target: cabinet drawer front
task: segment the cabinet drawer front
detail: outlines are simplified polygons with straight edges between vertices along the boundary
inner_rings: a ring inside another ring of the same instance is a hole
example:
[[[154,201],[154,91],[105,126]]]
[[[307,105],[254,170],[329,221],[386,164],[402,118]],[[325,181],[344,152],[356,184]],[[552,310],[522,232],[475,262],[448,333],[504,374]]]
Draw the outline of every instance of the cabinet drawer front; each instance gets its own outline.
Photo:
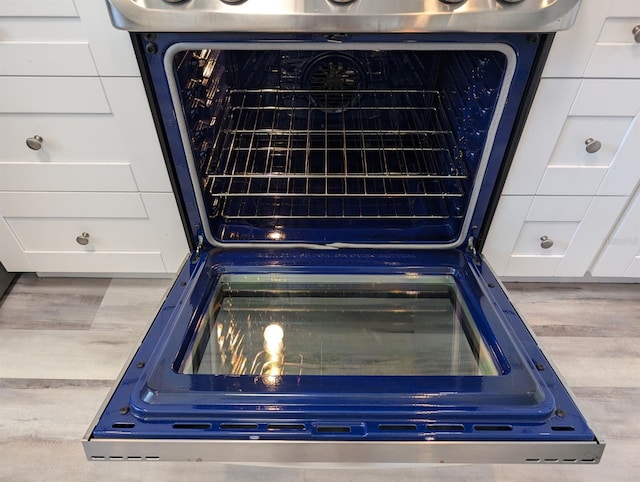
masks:
[[[503,276],[522,278],[533,277],[582,277],[588,271],[614,224],[626,201],[626,197],[578,197],[556,196],[545,197],[513,196],[502,196],[485,245],[484,252],[492,266]],[[557,214],[551,217],[550,211],[554,205]],[[518,218],[524,220],[519,223],[513,221]]]
[[[141,195],[137,193],[117,193],[39,192],[0,192],[0,213],[6,218],[24,218],[41,217],[64,218],[135,218],[144,219],[148,217]]]
[[[620,156],[621,148],[635,118],[631,117],[569,116],[564,126],[537,192],[543,195],[596,195],[610,169],[625,164],[629,161],[626,156]]]
[[[521,229],[520,234],[515,244],[513,252],[513,256],[560,256],[564,254],[580,222],[549,222],[525,221]]]
[[[44,162],[72,162],[103,161],[108,162],[127,160],[131,157],[121,133],[120,119],[111,114],[78,114],[68,115],[52,114],[48,115],[28,114],[0,114],[0,131],[4,133],[3,148],[0,152],[0,161],[15,162],[39,161]],[[36,135],[42,138],[40,150],[33,150],[28,147],[26,141]],[[139,138],[139,141],[148,145],[157,141],[154,137],[150,139]]]
[[[607,167],[553,166],[549,166],[546,171],[543,179],[538,190],[538,195],[560,195],[564,194],[574,196],[588,196],[596,193],[607,173]]]
[[[543,76],[548,77],[602,77],[607,78],[638,77],[638,50],[634,39],[633,28],[640,23],[640,9],[637,0],[624,0],[590,1],[584,0],[581,5],[574,27],[556,35]]]
[[[593,167],[602,166],[609,166],[620,144],[634,117],[573,117],[568,118],[560,135],[559,140],[550,159],[549,164],[554,165]],[[599,148],[593,152],[589,152],[588,139],[595,143],[599,143]]]
[[[12,44],[0,43],[0,56],[3,60],[0,64],[0,76],[16,75],[25,76],[29,75],[40,76],[54,75],[69,76],[87,76],[96,75],[96,70],[88,44],[81,43],[64,45],[54,44]]]
[[[636,116],[640,111],[640,80],[634,79],[583,79],[570,112],[570,116]]]
[[[26,255],[33,269],[42,275],[63,273],[67,275],[75,273],[89,273],[93,275],[105,273],[131,273],[137,276],[147,274],[167,274],[160,253],[156,252],[138,252],[134,253],[128,252],[27,252]]]
[[[0,113],[85,113],[110,113],[111,111],[100,78],[76,77],[0,77],[0,91],[4,93],[0,98]]]
[[[514,195],[535,194],[540,182],[544,176],[548,161],[552,154],[553,150],[581,84],[580,79],[542,79],[516,151],[515,157],[503,190],[504,194]]]
[[[0,163],[0,191],[63,191],[134,192],[138,190],[134,177],[128,164],[124,163],[99,164],[79,163],[37,163]]]
[[[0,0],[0,16],[38,16],[69,17],[77,15],[76,9],[73,0]]]
[[[629,277],[640,277],[640,263],[640,194],[638,194],[621,218],[620,222],[608,240],[592,271],[593,276],[618,277],[622,276]]]
[[[45,192],[0,192],[0,254],[5,265],[19,271],[37,271],[41,273],[175,273],[188,251],[187,243],[172,193],[127,193],[63,192],[59,193]]]
[[[529,222],[580,222],[586,214],[593,198],[589,196],[538,196],[533,198],[533,200],[526,215],[525,220]]]
[[[101,80],[109,101],[107,113],[47,114],[28,113],[0,114],[0,130],[3,134],[3,147],[0,151],[0,162],[36,162],[45,163],[58,162],[67,163],[76,162],[83,163],[96,161],[107,163],[130,163],[139,190],[147,192],[171,192],[171,187],[156,133],[140,78],[110,78]],[[30,150],[25,141],[36,136],[42,137],[40,150]],[[44,78],[36,78],[39,82]]]
[[[131,45],[131,40],[128,32],[115,29],[112,24],[104,1],[88,0],[76,0],[75,3],[90,45],[94,61],[100,76],[141,76]]]
[[[3,60],[0,64],[0,76],[96,76],[97,72],[83,26],[79,17],[0,17],[0,56]]]
[[[42,45],[48,44],[67,45],[79,43],[87,43],[86,36],[79,17],[75,16],[71,17],[6,17],[0,15],[0,44],[32,45],[36,48]],[[41,61],[46,59],[38,59]]]
[[[640,24],[640,15],[633,17],[610,17],[605,20],[600,36],[594,48],[585,71],[585,77],[626,78],[640,78],[640,47],[634,39],[633,29]]]
[[[8,218],[7,222],[26,252],[34,251],[45,252],[95,252],[100,251],[131,252],[160,251],[151,223],[147,220],[133,219],[76,218]]]

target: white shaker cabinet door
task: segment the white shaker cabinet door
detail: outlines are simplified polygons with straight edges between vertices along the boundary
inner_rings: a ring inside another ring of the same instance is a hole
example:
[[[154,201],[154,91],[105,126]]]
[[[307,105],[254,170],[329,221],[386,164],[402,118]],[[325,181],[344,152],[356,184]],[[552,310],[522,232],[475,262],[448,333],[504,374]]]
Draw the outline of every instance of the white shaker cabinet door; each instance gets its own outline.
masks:
[[[137,193],[55,192],[0,192],[0,240],[3,244],[0,259],[10,269],[18,271],[37,271],[41,273],[174,273],[187,252],[187,247],[172,193],[144,194]]]
[[[514,277],[581,277],[586,274],[613,226],[626,201],[625,197],[557,196],[503,196],[500,201],[483,252],[499,276]]]
[[[36,271],[7,222],[1,215],[0,218],[0,261],[8,272],[29,272]]]
[[[74,0],[79,15],[82,22],[99,75],[103,77],[113,77],[140,76],[139,70],[132,47],[129,32],[117,30],[111,23],[105,2],[101,0]]]
[[[0,76],[25,76],[94,76],[98,73],[79,17],[33,17],[9,17],[0,8]]]
[[[605,78],[640,78],[640,62],[638,62],[638,44],[634,30],[640,23],[640,3],[636,0],[583,0],[574,27],[569,30],[557,33],[546,65],[543,73],[543,77],[582,77]]]
[[[141,192],[171,192],[172,190],[157,134],[142,82],[140,78],[112,77],[102,77],[102,82],[113,113],[117,120],[118,133],[118,139],[131,163],[131,168],[135,176],[138,187]]]
[[[7,177],[0,180],[0,190],[39,190],[112,191],[171,192],[171,186],[141,80],[135,77],[0,77],[0,89],[13,94],[0,98],[0,131],[5,134],[4,147],[0,153],[0,172],[7,172]],[[36,150],[28,148],[28,139],[40,137],[40,148]],[[102,184],[99,177],[92,175],[107,170],[110,176]],[[110,184],[106,181],[114,176],[123,180],[122,184]],[[68,170],[73,168],[76,163],[78,176],[68,176]],[[36,183],[37,178],[42,178],[44,183]],[[52,183],[47,186],[47,178]]]
[[[626,210],[595,263],[591,271],[593,276],[612,277],[621,277],[640,278],[640,192],[635,197]]]
[[[580,79],[542,79],[528,118],[503,190],[503,194],[510,195],[535,195],[547,169],[547,165],[553,153],[554,149],[581,84]]]
[[[595,195],[613,163],[614,158],[631,124],[633,117],[623,117],[569,116],[566,121],[537,192],[542,195]]]
[[[73,0],[0,0],[0,16],[25,17],[74,17],[78,15]]]

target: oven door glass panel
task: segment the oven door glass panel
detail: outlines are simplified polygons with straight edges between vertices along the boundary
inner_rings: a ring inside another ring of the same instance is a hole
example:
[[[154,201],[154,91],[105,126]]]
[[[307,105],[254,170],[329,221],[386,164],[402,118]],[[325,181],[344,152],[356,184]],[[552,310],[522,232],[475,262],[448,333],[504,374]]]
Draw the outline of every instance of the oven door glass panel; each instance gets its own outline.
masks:
[[[456,291],[455,279],[451,276],[423,276],[414,281],[405,276],[327,275],[226,275],[221,276],[209,307],[200,322],[180,369],[184,374],[246,375],[261,376],[268,383],[277,384],[280,376],[333,375],[423,376],[428,375],[497,375],[499,369],[472,319],[464,301]]]
[[[195,453],[203,459],[251,462],[252,456],[289,463],[305,461],[361,461],[365,455],[325,453],[329,443],[389,443],[390,453],[379,455],[379,461],[442,461],[439,442],[449,461],[474,460],[468,444],[527,442],[515,459],[493,454],[491,461],[523,461],[540,454],[540,442],[560,442],[567,451],[594,462],[603,449],[487,267],[456,251],[377,253],[365,250],[286,251],[237,250],[209,253],[186,266],[87,439],[85,447],[90,457],[119,457],[123,451],[154,457],[153,451],[168,459],[192,459]],[[304,454],[289,452],[274,454],[270,443],[321,443]],[[399,441],[416,443],[400,453],[390,448]],[[224,444],[215,450],[206,449],[208,443]],[[229,452],[235,443],[247,445]]]

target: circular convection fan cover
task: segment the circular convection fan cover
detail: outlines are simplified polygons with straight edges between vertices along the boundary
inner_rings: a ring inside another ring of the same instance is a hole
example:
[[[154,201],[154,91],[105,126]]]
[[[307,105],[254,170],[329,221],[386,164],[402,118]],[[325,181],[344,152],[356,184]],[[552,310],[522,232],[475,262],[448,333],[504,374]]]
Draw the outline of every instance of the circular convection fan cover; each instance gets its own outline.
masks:
[[[359,61],[345,54],[338,53],[320,54],[312,59],[305,69],[303,77],[303,88],[310,90],[313,102],[318,106],[330,112],[339,112],[352,105],[358,95],[359,90],[363,88],[365,79],[364,70]]]

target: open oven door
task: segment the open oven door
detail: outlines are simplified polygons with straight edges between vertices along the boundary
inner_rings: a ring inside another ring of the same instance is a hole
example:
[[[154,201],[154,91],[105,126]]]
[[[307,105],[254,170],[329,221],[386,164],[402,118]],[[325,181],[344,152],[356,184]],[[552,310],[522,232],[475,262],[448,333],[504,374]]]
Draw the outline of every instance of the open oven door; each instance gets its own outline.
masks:
[[[152,325],[86,436],[85,453],[92,460],[151,459],[277,464],[322,463],[598,463],[604,450],[476,247],[474,240],[489,223],[491,199],[495,198],[528,101],[533,94],[551,38],[526,34],[344,34],[338,35],[197,33],[133,35],[182,202],[188,231],[198,247],[186,263]]]
[[[304,251],[227,250],[204,253],[187,262],[140,346],[87,435],[83,446],[91,460],[128,459],[203,460],[242,463],[296,464],[301,463],[423,463],[440,462],[495,463],[598,463],[604,448],[581,415],[571,397],[486,263],[458,250],[373,253],[360,250]]]

